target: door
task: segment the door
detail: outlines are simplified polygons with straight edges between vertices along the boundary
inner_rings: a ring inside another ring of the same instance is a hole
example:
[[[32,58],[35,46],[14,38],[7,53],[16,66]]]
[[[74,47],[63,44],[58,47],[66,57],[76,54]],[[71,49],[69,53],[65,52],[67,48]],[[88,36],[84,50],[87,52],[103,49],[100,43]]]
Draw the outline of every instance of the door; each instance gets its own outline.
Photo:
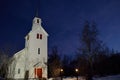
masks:
[[[37,68],[37,76],[38,78],[42,78],[42,68]]]
[[[42,68],[35,68],[35,78],[42,78]]]

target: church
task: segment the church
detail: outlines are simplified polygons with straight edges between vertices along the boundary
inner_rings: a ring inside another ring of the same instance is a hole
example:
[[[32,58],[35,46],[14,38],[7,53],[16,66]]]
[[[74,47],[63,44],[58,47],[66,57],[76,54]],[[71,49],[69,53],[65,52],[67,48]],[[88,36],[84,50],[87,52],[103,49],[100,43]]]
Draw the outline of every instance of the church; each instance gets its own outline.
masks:
[[[47,56],[48,52],[47,51],[47,47],[48,43],[47,42],[48,34],[43,28],[41,25],[41,21],[42,22],[40,18],[36,17],[33,20],[32,24],[32,28],[30,32],[25,36],[25,48],[18,52],[14,54],[14,55],[11,60],[8,70],[8,78],[17,79],[24,79],[26,78],[30,80],[31,78],[32,80],[35,79],[43,78],[47,79]]]

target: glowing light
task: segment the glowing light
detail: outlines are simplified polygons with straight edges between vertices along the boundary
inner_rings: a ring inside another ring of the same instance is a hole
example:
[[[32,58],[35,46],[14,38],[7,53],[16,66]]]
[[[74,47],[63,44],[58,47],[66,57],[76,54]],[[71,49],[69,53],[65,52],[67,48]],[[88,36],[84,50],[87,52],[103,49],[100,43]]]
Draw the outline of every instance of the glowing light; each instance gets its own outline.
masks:
[[[61,72],[63,72],[63,69],[60,69]]]
[[[76,67],[75,71],[78,72],[79,71]]]

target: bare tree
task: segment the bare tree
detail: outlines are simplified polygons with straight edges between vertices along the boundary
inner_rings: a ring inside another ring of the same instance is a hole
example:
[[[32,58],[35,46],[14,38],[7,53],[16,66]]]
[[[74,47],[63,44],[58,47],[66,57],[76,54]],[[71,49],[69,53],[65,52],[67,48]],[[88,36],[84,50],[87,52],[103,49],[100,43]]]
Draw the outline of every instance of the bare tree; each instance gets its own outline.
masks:
[[[7,76],[8,70],[8,66],[9,58],[7,54],[6,54],[2,51],[0,51],[0,77],[6,78]]]
[[[85,59],[87,62],[86,64],[88,69],[87,70],[86,75],[87,73],[86,77],[87,75],[87,80],[92,80],[93,72],[93,63],[95,60],[94,59],[96,58],[94,58],[102,49],[102,44],[98,37],[98,31],[96,27],[96,25],[94,22],[91,26],[88,21],[87,21],[84,26],[82,32],[82,34],[80,40],[81,45],[79,49],[77,50],[79,50],[78,53],[82,54]],[[83,60],[81,57],[80,61],[82,59]]]
[[[12,45],[10,44],[6,44],[4,45],[0,48],[0,77],[7,78],[9,74],[9,66],[13,60],[14,59],[9,56],[13,55],[11,53],[16,50],[13,49],[16,49],[15,45],[14,47],[12,43]]]
[[[52,50],[51,54],[49,55],[48,66],[49,70],[48,68],[49,72],[48,73],[49,75],[49,77],[58,77],[60,74],[61,64],[60,60],[60,56],[58,55],[58,51],[57,47],[53,47]]]

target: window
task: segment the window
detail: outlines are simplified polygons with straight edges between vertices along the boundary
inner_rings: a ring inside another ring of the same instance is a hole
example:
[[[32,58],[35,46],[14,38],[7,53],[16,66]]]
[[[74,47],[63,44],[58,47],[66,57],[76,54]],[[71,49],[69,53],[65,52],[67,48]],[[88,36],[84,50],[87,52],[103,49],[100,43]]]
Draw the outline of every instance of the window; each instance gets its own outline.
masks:
[[[39,19],[37,19],[37,23],[39,23]]]
[[[18,70],[18,74],[20,74],[20,67]]]
[[[27,37],[27,40],[29,40],[29,34]]]
[[[42,39],[42,34],[40,34],[40,39]]]
[[[36,38],[38,39],[42,39],[42,34],[38,34],[38,32]]]
[[[37,39],[39,39],[39,34],[37,34]]]
[[[38,48],[38,54],[40,54],[40,48]]]

